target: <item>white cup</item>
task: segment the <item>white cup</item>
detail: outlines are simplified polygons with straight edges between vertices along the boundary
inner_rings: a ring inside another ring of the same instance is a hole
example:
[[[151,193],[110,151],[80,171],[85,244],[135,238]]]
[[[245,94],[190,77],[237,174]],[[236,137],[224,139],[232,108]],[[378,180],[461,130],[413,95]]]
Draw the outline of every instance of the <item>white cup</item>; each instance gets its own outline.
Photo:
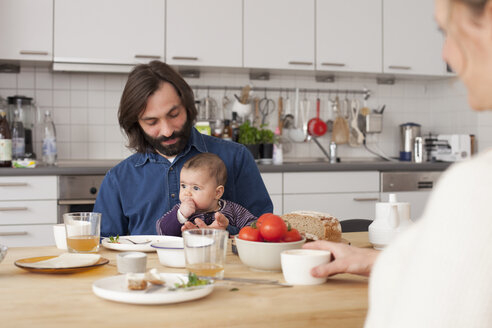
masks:
[[[312,268],[322,264],[330,262],[331,258],[331,252],[323,250],[301,249],[295,249],[291,250],[286,250],[281,253],[281,263],[283,275],[287,283],[294,285],[315,285],[324,283],[327,278],[321,278],[313,277],[310,272]]]
[[[145,273],[146,271],[147,259],[147,255],[142,252],[126,252],[117,254],[117,266],[118,272],[123,274],[128,273]]]
[[[54,237],[56,246],[59,249],[67,250],[66,234],[65,225],[63,224],[57,224],[53,226]]]

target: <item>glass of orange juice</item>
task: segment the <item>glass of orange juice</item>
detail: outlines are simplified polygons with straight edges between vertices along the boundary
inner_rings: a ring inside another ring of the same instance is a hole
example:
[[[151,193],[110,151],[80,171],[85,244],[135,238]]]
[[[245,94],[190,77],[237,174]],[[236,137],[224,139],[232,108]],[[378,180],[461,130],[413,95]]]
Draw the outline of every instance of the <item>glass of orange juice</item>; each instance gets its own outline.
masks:
[[[211,229],[192,229],[183,232],[184,250],[185,254],[186,266],[187,271],[194,273],[198,276],[205,276],[210,277],[223,278],[224,272],[224,268],[226,257],[228,234],[227,230]]]
[[[101,213],[91,212],[75,212],[73,213],[67,213],[63,214],[66,232],[67,248],[69,253],[91,253],[98,252],[99,248],[100,235]]]

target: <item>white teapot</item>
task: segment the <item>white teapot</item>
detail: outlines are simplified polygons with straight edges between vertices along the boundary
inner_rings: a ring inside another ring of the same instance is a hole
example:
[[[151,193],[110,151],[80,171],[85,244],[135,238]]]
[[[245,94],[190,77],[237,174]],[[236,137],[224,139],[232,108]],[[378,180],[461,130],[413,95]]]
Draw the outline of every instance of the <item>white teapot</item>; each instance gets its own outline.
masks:
[[[369,226],[369,240],[375,249],[381,250],[391,242],[395,237],[399,233],[407,228],[412,222],[410,218],[410,204],[405,202],[397,202],[396,195],[394,194],[389,194],[389,202],[380,202],[376,203],[375,219]]]

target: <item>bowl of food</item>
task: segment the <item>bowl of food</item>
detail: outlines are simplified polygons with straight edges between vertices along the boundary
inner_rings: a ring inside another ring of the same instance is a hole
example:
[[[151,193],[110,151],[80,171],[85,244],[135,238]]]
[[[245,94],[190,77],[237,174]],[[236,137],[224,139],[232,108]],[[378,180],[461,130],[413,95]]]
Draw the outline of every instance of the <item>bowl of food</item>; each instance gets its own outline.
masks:
[[[291,229],[280,217],[270,213],[262,215],[252,226],[243,227],[235,238],[235,242],[240,259],[245,265],[254,270],[265,271],[281,271],[281,253],[286,250],[301,248],[306,241],[299,233],[296,229]]]
[[[151,246],[156,249],[160,263],[165,266],[177,268],[185,268],[185,259],[183,237],[178,237],[168,236],[164,239],[156,243],[152,243]]]
[[[8,247],[4,245],[0,244],[0,262],[2,262],[2,261],[6,255],[7,253]]]

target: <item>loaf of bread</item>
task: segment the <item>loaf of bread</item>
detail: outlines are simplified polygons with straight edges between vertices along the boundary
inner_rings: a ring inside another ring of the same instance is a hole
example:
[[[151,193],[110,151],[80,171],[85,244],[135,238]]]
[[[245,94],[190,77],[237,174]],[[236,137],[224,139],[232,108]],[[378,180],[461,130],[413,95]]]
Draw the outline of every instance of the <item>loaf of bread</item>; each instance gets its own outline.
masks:
[[[341,242],[341,236],[342,232],[340,223],[338,219],[329,214],[312,211],[297,211],[282,215],[284,220],[290,223],[291,227],[296,229],[308,239],[315,240],[325,240],[337,242]]]

